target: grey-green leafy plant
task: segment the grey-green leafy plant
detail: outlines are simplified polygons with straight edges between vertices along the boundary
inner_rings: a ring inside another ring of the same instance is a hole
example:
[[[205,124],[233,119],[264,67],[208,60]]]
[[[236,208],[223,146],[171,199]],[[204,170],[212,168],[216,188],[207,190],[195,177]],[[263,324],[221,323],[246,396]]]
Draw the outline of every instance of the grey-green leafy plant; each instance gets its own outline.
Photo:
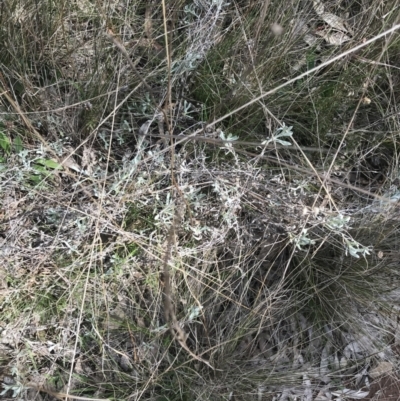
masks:
[[[292,146],[291,142],[284,140],[283,140],[279,138],[286,137],[291,137],[293,134],[292,130],[292,126],[288,127],[283,124],[283,126],[279,128],[278,129],[276,133],[272,135],[272,137],[262,142],[261,145],[267,145],[272,142],[275,142],[280,144],[284,146]]]

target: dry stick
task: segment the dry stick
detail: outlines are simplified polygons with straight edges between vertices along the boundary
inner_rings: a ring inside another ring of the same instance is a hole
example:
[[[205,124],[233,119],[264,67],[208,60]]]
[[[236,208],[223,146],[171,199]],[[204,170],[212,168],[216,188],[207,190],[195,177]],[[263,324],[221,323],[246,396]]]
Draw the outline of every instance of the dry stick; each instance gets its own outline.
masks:
[[[172,182],[183,201],[186,205],[190,220],[192,220],[192,216],[190,206],[177,182],[175,178],[174,172],[175,160],[175,148],[173,145],[173,138],[172,115],[172,79],[171,74],[172,62],[170,48],[170,44],[168,36],[167,19],[166,7],[165,0],[162,0],[163,19],[164,31],[165,44],[168,80],[165,109],[164,109],[162,110],[167,127],[170,139],[170,159],[171,181]],[[169,120],[169,114],[172,117]],[[166,109],[169,113],[168,113],[164,110]]]
[[[174,309],[172,304],[170,276],[168,263],[171,258],[173,244],[175,237],[175,224],[181,222],[181,217],[176,209],[174,218],[170,230],[167,241],[167,248],[165,253],[164,266],[164,313],[173,337],[178,341],[182,348],[186,350],[192,357],[201,362],[214,369],[212,365],[207,361],[193,353],[186,344],[187,335],[180,326],[175,314]],[[172,99],[171,56],[169,46],[167,23],[166,7],[165,0],[162,0],[162,4],[164,28],[168,81],[166,101],[166,108],[169,112],[168,114],[172,114]],[[173,144],[172,119],[171,120],[165,111],[163,111],[170,138],[170,159],[171,181],[175,187],[180,196],[187,205],[187,209],[191,218],[190,208],[175,178],[174,172],[175,160],[175,148]]]
[[[209,362],[192,352],[186,344],[187,335],[178,322],[172,303],[172,295],[169,268],[169,261],[171,260],[172,252],[175,236],[175,226],[179,225],[181,221],[181,218],[176,210],[173,222],[168,233],[167,244],[163,264],[164,288],[164,309],[165,317],[172,335],[178,341],[182,348],[186,350],[193,358],[205,364],[214,370],[215,369]]]

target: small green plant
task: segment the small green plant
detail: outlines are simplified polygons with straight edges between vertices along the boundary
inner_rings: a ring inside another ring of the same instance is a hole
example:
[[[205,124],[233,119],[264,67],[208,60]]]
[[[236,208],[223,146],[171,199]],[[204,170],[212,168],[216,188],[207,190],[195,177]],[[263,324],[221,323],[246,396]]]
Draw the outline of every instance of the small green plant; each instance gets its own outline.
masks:
[[[295,244],[296,248],[297,248],[302,251],[302,247],[304,247],[309,245],[313,245],[317,242],[314,240],[309,238],[308,230],[306,229],[302,229],[301,234],[296,236],[291,233],[289,234],[290,236],[290,241]]]
[[[279,138],[286,137],[291,137],[293,134],[292,130],[292,126],[288,127],[283,124],[283,126],[279,128],[278,129],[276,133],[269,139],[265,140],[260,144],[265,146],[272,142],[275,142],[280,144],[284,146],[292,146],[291,142],[284,140],[283,140]]]
[[[19,372],[17,368],[16,367],[12,367],[11,369],[11,373],[13,377],[14,383],[10,384],[2,383],[3,390],[0,392],[0,396],[5,396],[10,390],[12,393],[11,397],[15,399],[17,401],[21,401],[25,398],[21,398],[22,395],[26,389],[26,387],[22,384]]]

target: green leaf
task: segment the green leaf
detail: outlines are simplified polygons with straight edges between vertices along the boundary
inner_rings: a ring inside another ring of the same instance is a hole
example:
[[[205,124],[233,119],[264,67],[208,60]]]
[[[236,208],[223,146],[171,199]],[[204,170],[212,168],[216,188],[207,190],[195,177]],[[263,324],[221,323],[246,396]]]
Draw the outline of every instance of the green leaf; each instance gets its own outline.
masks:
[[[4,133],[0,131],[0,147],[7,153],[9,153],[10,149],[10,140]]]
[[[313,51],[306,55],[307,69],[308,70],[309,70],[315,67],[316,57],[316,53]]]
[[[31,174],[28,178],[33,184],[39,184],[42,180],[42,176],[40,175]]]
[[[7,169],[6,160],[4,157],[0,157],[0,172],[3,171],[5,171]]]
[[[61,165],[52,159],[37,159],[36,162],[48,168],[53,169],[61,169],[63,168],[62,165]]]
[[[290,142],[278,139],[275,139],[275,142],[277,142],[282,145],[285,146],[291,146],[292,144]]]
[[[292,130],[292,126],[287,127],[284,123],[283,126],[279,128],[278,129],[275,135],[274,135],[269,139],[266,140],[261,143],[261,145],[267,145],[271,142],[277,142],[284,146],[289,146],[293,145],[289,142],[284,140],[282,140],[278,138],[285,137],[291,137],[293,134]]]
[[[13,143],[13,147],[15,152],[18,153],[22,151],[23,149],[23,144],[21,139],[20,136],[18,136],[14,139]]]
[[[36,172],[41,173],[48,173],[45,167],[39,164],[35,164],[32,166]]]

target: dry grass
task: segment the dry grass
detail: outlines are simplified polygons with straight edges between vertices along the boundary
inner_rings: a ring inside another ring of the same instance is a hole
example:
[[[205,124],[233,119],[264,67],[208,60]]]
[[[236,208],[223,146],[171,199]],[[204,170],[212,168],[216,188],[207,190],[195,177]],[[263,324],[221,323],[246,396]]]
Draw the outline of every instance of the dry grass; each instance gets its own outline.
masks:
[[[300,397],[308,401],[344,397],[340,391],[370,391],[382,375],[378,368],[384,366],[392,381],[397,381],[398,313],[399,165],[398,161],[400,57],[398,22],[399,1],[324,2],[328,12],[346,18],[353,32],[349,41],[339,46],[327,45],[319,33],[330,27],[319,17],[312,2],[296,0],[290,3],[205,1],[109,2],[28,0],[1,3],[0,97],[0,252],[3,262],[0,271],[0,377],[3,387],[0,398],[27,400],[83,399],[134,400],[290,400]],[[177,322],[188,337],[182,343],[169,328],[165,313],[165,287],[169,289]],[[303,38],[311,34],[317,40],[311,46]],[[368,397],[350,392],[348,398]]]

